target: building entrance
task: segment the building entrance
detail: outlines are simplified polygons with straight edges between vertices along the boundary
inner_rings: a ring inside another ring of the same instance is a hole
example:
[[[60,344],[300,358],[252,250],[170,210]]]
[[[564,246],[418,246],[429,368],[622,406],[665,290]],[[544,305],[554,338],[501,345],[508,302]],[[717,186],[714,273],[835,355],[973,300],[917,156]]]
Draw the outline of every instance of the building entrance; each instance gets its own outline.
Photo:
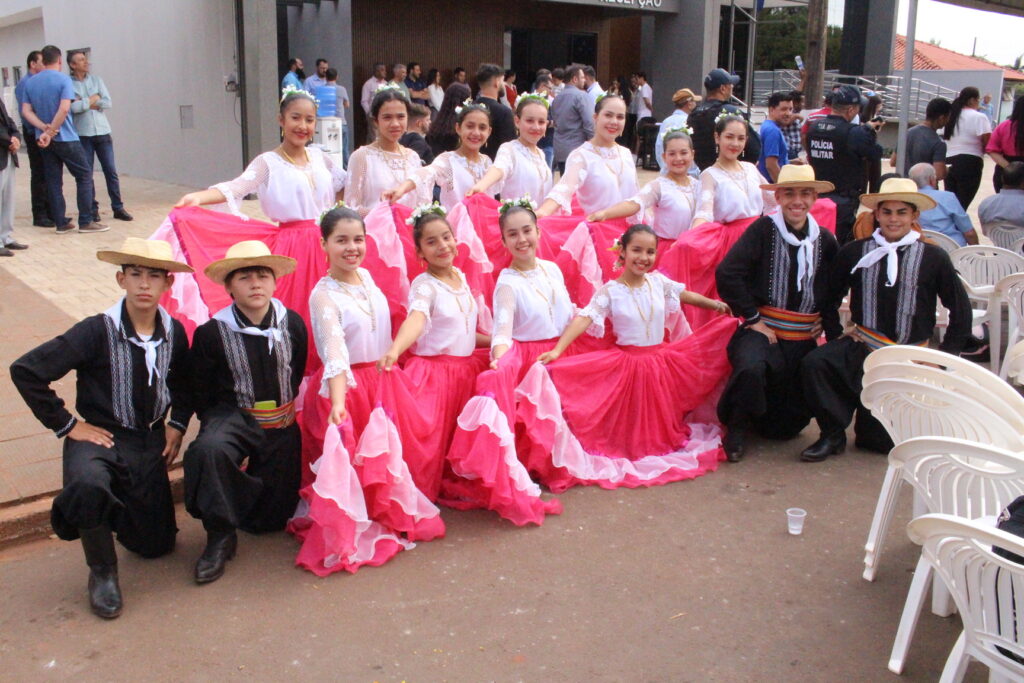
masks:
[[[537,70],[541,68],[549,69],[574,63],[593,65],[597,63],[597,33],[575,32],[541,29],[522,29],[514,28],[507,31],[510,47],[510,67],[527,85],[520,85],[520,90],[532,86]]]

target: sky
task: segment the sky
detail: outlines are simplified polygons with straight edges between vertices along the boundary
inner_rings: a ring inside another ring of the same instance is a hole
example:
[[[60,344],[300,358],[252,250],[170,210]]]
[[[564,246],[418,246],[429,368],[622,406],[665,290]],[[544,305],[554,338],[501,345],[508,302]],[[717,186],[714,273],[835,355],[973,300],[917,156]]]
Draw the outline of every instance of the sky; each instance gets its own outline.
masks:
[[[1024,51],[1024,18],[960,7],[933,0],[919,0],[916,35],[917,40],[926,42],[934,40],[944,47],[970,56],[977,37],[977,46],[975,54],[1000,64],[1012,64]],[[909,0],[899,0],[899,10],[897,22],[897,33],[906,35]],[[840,3],[832,0],[829,6]]]

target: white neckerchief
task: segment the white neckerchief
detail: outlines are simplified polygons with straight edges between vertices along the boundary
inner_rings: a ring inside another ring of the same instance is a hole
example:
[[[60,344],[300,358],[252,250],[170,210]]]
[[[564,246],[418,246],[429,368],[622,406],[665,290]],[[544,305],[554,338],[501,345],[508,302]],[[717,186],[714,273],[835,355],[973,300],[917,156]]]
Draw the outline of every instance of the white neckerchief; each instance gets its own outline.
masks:
[[[900,247],[910,245],[919,240],[920,234],[913,230],[896,242],[887,242],[881,234],[880,229],[876,229],[872,234],[872,238],[879,247],[869,252],[861,258],[853,268],[851,274],[860,268],[867,268],[875,264],[883,258],[887,258],[886,267],[887,279],[886,286],[893,287],[898,277],[898,258],[897,251]]]
[[[233,332],[255,336],[262,336],[268,340],[268,354],[272,353],[275,341],[281,341],[283,332],[277,327],[272,325],[265,330],[252,326],[240,327],[232,310],[233,305],[229,305],[216,313],[213,318],[227,325]],[[271,304],[275,312],[277,321],[280,323],[286,320],[287,310],[282,302],[273,297]]]
[[[154,376],[161,376],[157,367],[157,349],[164,340],[163,339],[143,341],[136,336],[132,337],[127,336],[122,325],[121,315],[124,302],[124,296],[120,301],[103,313],[114,322],[116,328],[128,342],[144,350],[146,367],[148,374],[148,385],[152,386]],[[165,337],[171,333],[169,322],[169,315],[162,306],[158,306],[158,315],[163,323]]]
[[[798,239],[787,227],[781,209],[770,215],[780,236],[787,244],[798,247],[797,256],[798,269],[797,274],[797,291],[802,293],[805,283],[813,276],[816,265],[813,258],[814,244],[820,235],[820,229],[813,216],[808,213],[807,218],[807,226],[804,239]]]

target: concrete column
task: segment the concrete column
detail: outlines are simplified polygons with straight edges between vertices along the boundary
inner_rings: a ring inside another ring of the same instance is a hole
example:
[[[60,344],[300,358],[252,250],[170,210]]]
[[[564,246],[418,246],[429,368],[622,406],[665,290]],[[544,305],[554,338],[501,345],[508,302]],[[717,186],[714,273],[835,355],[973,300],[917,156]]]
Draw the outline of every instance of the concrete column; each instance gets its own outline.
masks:
[[[275,0],[246,0],[236,2],[239,48],[240,54],[243,133],[243,152],[245,165],[260,153],[276,146],[279,141],[278,109],[280,80],[278,76],[277,55],[277,8]]]
[[[860,0],[856,2],[846,2],[844,8],[844,22],[840,62],[840,73],[852,75],[887,75],[891,72],[892,54],[896,32],[897,0]]]
[[[657,82],[654,91],[654,115],[661,120],[673,111],[671,96],[679,88],[688,87],[698,94],[702,94],[704,76],[718,65],[719,2],[686,1],[681,3],[678,14],[660,13],[653,16],[653,22],[646,17],[642,25],[643,47],[641,60],[645,71]]]

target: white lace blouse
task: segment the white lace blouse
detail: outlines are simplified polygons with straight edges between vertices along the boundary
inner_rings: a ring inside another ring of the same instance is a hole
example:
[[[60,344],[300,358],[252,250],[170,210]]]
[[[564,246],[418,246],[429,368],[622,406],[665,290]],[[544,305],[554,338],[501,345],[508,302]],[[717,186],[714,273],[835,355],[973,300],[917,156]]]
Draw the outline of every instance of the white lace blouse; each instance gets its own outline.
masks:
[[[359,268],[358,272],[362,279],[363,285],[352,285],[338,281],[328,275],[322,278],[314,287],[309,298],[310,318],[315,346],[324,366],[323,381],[319,391],[322,396],[329,397],[327,380],[344,373],[349,387],[356,387],[356,381],[350,368],[354,364],[376,361],[386,353],[392,343],[390,314],[387,300],[367,269]]]
[[[415,151],[402,147],[401,153],[389,154],[374,145],[366,145],[354,151],[349,160],[349,179],[345,194],[346,205],[362,212],[367,212],[379,205],[382,192],[394,188],[411,178],[414,172],[422,167],[421,159]],[[397,202],[412,208],[429,201],[430,193],[410,192]]]
[[[777,205],[773,193],[761,190],[760,185],[768,182],[760,173],[755,165],[748,162],[739,162],[742,168],[740,172],[730,173],[717,166],[710,166],[701,173],[701,189],[700,200],[695,217],[714,222],[725,223],[742,218],[754,217],[771,212]]]
[[[452,355],[457,356],[470,356],[476,348],[477,305],[463,274],[456,269],[462,283],[460,288],[456,290],[427,272],[422,273],[414,279],[410,286],[409,313],[419,311],[427,318],[424,330],[413,348],[413,354],[421,356]]]
[[[211,189],[219,190],[225,197],[229,210],[237,216],[244,217],[239,204],[246,195],[256,193],[263,213],[274,222],[282,222],[317,219],[322,212],[336,203],[336,193],[346,185],[346,173],[342,165],[318,148],[306,147],[310,162],[300,168],[290,163],[275,151],[265,152],[253,159],[243,173],[233,180],[213,185]]]
[[[479,162],[471,163],[464,157],[454,152],[444,152],[436,157],[431,164],[416,171],[410,178],[416,185],[417,191],[431,195],[435,184],[440,187],[440,203],[449,212],[465,197],[468,190],[483,177],[492,164],[491,159],[481,153]],[[492,196],[500,190],[500,185],[495,185],[487,192]]]
[[[590,319],[592,323],[586,332],[598,337],[604,336],[606,318],[611,318],[617,345],[623,346],[652,346],[663,342],[666,328],[665,323],[667,314],[681,311],[680,295],[686,290],[685,285],[671,280],[659,273],[647,273],[642,287],[633,288],[614,280],[606,283],[596,292],[588,305],[578,313]]]
[[[571,202],[574,192],[585,214],[590,214],[613,205],[636,195],[639,189],[635,165],[631,154],[627,148],[617,145],[611,148],[597,148],[588,141],[570,153],[566,161],[565,171],[558,182],[546,197],[557,202],[564,212],[571,213]]]
[[[512,340],[531,341],[554,339],[561,335],[573,317],[575,309],[566,289],[562,272],[554,263],[537,259],[537,268],[525,272],[510,268],[503,269],[497,280],[494,293],[494,326],[491,348],[501,345],[512,346]]]
[[[532,151],[518,140],[513,140],[501,145],[498,149],[493,167],[500,169],[503,175],[500,193],[504,199],[518,199],[527,195],[539,204],[546,197],[553,187],[552,173],[543,152],[536,148]]]
[[[689,176],[687,186],[680,185],[666,176],[659,176],[650,182],[636,195],[629,200],[641,205],[641,212],[653,213],[652,228],[658,236],[668,239],[676,239],[681,234],[689,229],[695,213],[697,199],[700,195],[700,182],[696,179]]]

